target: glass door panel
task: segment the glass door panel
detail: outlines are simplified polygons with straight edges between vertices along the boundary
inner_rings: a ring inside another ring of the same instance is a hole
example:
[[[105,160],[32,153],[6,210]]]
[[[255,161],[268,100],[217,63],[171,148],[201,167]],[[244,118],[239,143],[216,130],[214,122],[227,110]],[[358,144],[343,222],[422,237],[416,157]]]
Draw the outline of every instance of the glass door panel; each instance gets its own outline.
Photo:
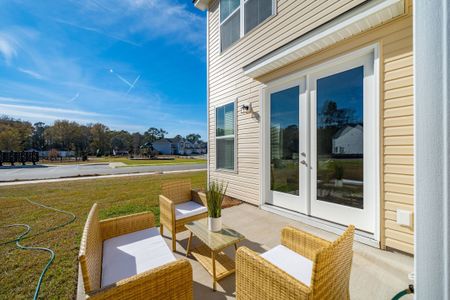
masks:
[[[299,102],[299,87],[297,86],[271,94],[270,103],[270,110],[271,112],[270,119],[270,190],[299,196]]]
[[[364,183],[364,169],[363,158],[364,154],[363,143],[364,132],[363,103],[364,67],[360,66],[349,70],[318,79],[317,84],[317,102],[316,106],[317,122],[317,188],[317,200],[329,202],[361,209],[364,207],[363,197]]]

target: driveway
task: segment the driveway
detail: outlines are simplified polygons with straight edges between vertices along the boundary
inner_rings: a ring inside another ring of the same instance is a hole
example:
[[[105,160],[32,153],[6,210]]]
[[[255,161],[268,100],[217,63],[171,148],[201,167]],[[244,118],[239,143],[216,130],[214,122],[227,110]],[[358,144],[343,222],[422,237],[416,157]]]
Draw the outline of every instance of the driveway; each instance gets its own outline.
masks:
[[[197,170],[206,169],[206,163],[201,164],[189,164],[171,165],[149,166],[124,167],[118,168],[113,168],[106,164],[69,165],[67,166],[47,166],[41,165],[31,166],[17,166],[13,167],[7,166],[0,167],[0,182],[4,182],[20,180],[30,180],[51,179],[73,177],[104,175],[125,174],[156,172],[178,171],[189,170]]]

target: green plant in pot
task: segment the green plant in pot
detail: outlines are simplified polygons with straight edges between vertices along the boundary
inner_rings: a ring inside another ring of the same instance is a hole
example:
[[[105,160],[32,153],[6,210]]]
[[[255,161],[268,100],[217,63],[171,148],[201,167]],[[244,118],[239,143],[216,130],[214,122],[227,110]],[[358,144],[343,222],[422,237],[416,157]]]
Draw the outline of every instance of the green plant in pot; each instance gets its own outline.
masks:
[[[208,229],[215,232],[220,231],[222,227],[221,213],[222,205],[227,188],[224,184],[212,181],[209,186],[209,188],[206,193],[207,204],[208,212]]]

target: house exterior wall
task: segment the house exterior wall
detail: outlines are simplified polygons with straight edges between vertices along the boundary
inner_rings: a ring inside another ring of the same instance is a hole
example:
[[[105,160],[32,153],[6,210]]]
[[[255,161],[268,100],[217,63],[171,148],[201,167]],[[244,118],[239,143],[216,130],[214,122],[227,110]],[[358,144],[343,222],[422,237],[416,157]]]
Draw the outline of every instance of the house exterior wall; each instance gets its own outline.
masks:
[[[364,2],[361,0],[321,1],[277,0],[277,13],[221,54],[220,52],[219,17],[219,1],[215,0],[210,4],[208,12],[209,90],[209,144],[210,158],[208,163],[209,179],[223,180],[229,183],[227,193],[231,196],[256,205],[260,204],[261,158],[260,118],[254,118],[249,114],[242,114],[236,109],[237,119],[236,148],[237,169],[233,172],[215,171],[215,108],[236,99],[237,109],[241,104],[250,102],[257,116],[260,111],[260,102],[264,83],[317,64],[368,45],[378,43],[380,50],[380,142],[381,172],[380,201],[381,247],[387,246],[413,254],[413,229],[396,225],[396,209],[400,208],[413,211],[413,95],[412,8],[411,1],[406,0],[406,11],[404,15],[381,26],[338,43],[324,50],[262,76],[255,80],[244,75],[242,68],[257,59]]]

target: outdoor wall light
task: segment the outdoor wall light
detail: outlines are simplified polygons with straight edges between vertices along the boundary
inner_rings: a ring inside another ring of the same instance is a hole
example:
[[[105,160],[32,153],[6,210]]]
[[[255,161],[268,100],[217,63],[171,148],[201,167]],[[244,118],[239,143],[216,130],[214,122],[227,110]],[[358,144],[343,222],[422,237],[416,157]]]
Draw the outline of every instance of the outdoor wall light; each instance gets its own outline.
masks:
[[[245,103],[241,105],[240,110],[242,114],[246,114],[251,113],[253,112],[252,108],[251,103]]]

